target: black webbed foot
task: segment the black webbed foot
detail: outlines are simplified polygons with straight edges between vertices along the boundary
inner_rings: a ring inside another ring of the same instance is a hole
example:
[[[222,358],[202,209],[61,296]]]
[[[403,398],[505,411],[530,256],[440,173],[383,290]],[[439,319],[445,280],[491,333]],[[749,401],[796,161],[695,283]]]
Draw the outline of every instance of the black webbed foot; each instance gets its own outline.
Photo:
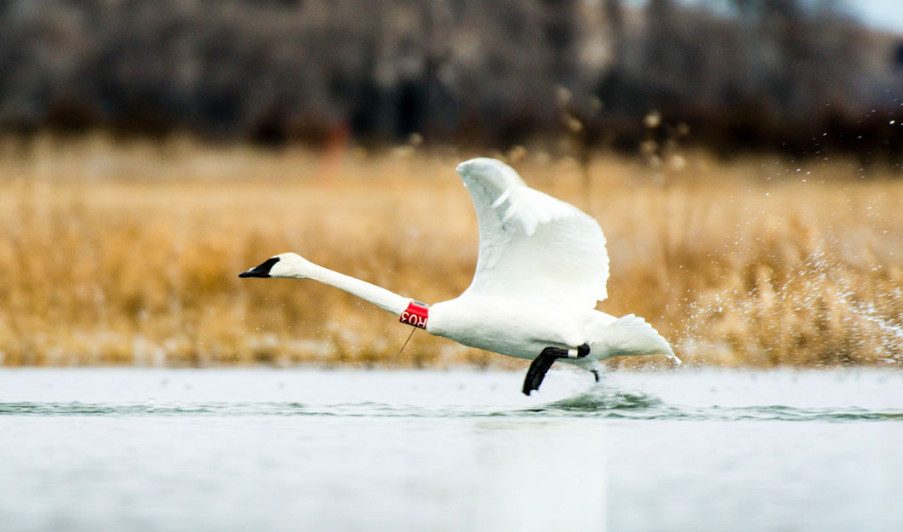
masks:
[[[533,361],[530,366],[524,380],[522,392],[529,396],[533,390],[538,390],[546,374],[556,360],[561,356],[556,352],[561,350],[553,347],[549,347],[544,349]]]
[[[588,344],[584,343],[575,350],[571,350],[553,347],[547,347],[534,359],[529,368],[524,381],[522,391],[525,395],[530,395],[532,391],[538,390],[546,374],[557,359],[562,358],[585,358],[589,353],[590,349]]]

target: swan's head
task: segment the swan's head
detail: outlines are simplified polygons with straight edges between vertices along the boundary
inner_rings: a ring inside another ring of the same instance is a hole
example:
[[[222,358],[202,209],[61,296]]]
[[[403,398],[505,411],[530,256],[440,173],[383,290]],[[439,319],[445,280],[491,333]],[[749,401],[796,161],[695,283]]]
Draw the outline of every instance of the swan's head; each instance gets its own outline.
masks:
[[[257,266],[239,274],[240,278],[304,278],[308,277],[314,265],[297,254],[289,252],[273,256]]]

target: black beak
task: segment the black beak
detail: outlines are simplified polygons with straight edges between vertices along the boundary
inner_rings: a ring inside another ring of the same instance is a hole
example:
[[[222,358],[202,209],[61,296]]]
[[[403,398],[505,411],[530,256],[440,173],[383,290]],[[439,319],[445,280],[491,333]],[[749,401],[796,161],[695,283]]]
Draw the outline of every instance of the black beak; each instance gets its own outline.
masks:
[[[268,278],[270,277],[269,273],[271,269],[280,259],[275,257],[267,260],[261,264],[249,270],[239,274],[239,278]]]

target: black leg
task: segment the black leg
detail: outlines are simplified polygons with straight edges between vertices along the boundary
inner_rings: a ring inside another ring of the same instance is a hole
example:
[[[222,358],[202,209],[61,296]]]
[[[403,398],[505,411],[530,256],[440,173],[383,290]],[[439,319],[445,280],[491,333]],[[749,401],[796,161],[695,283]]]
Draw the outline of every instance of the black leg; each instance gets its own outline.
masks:
[[[558,348],[550,347],[545,349],[534,359],[529,368],[524,380],[522,392],[529,396],[533,390],[538,390],[546,374],[553,364],[560,356],[557,354]]]
[[[590,348],[586,343],[577,348],[576,353],[570,353],[569,350],[555,347],[547,347],[534,359],[529,368],[524,380],[522,392],[529,396],[533,390],[538,390],[546,374],[554,363],[559,358],[581,358],[585,357],[589,354]]]
[[[596,369],[592,369],[591,372],[592,372],[594,376],[595,382],[600,382],[600,375],[598,370]]]

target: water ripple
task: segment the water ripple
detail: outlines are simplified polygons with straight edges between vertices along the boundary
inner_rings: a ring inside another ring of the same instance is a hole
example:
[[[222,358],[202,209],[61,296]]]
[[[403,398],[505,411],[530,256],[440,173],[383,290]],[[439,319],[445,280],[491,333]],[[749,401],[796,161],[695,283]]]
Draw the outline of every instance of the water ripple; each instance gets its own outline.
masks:
[[[668,420],[713,420],[724,421],[757,420],[798,421],[856,421],[903,420],[903,411],[877,411],[858,407],[804,408],[781,405],[764,405],[733,407],[726,407],[718,405],[694,406],[666,404],[654,396],[643,393],[596,389],[525,412],[540,414],[567,414],[584,417],[596,417],[622,419]]]
[[[903,411],[894,410],[882,411],[854,407],[834,408],[802,408],[780,405],[747,406],[739,407],[670,405],[651,395],[635,392],[593,391],[537,407],[522,409],[502,409],[490,407],[428,407],[405,405],[391,405],[373,402],[335,404],[331,405],[307,405],[295,402],[244,402],[180,403],[132,403],[126,404],[65,402],[0,402],[0,416],[33,416],[38,417],[71,416],[126,417],[139,416],[212,416],[225,417],[258,416],[322,416],[382,418],[387,417],[434,417],[438,418],[501,417],[568,417],[637,420],[746,421],[903,421]]]
[[[138,403],[117,404],[72,402],[70,403],[8,402],[0,404],[0,415],[49,416],[183,416],[203,415],[236,416],[302,415],[307,413],[302,404],[293,402],[279,403],[266,402],[258,403]]]

